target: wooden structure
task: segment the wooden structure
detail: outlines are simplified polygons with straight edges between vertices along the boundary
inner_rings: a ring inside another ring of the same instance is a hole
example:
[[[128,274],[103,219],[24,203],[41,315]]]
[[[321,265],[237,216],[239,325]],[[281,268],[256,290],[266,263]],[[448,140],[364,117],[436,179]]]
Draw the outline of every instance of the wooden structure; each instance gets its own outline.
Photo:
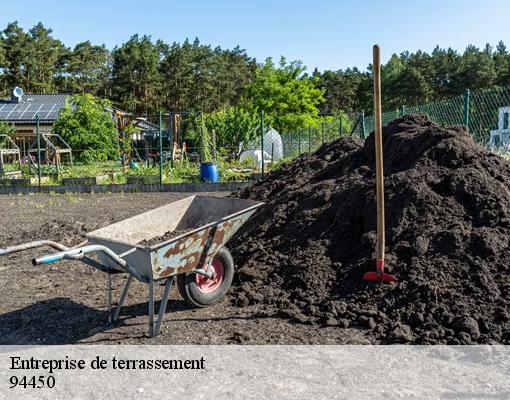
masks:
[[[182,146],[179,146],[177,142],[174,141],[173,146],[172,157],[172,161],[181,161],[185,159],[187,155],[186,152],[186,144],[187,143],[183,142]]]
[[[59,134],[45,133],[40,133],[40,143],[41,159],[43,163],[55,166],[56,168],[57,175],[59,175],[61,164],[62,166],[62,158],[67,155],[68,161],[71,165],[73,161],[71,148],[65,140]],[[37,160],[37,138],[31,145],[29,149],[29,158]]]
[[[20,149],[15,143],[9,136],[4,134],[0,134],[0,177],[8,175],[17,175],[21,174],[21,156]],[[20,170],[5,172],[5,163],[14,164],[18,164]]]

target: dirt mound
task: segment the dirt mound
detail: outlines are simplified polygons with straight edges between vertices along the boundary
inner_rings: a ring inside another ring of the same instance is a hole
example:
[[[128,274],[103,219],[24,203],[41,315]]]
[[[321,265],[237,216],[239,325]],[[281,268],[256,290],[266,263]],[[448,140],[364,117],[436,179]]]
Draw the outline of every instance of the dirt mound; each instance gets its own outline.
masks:
[[[364,143],[349,139],[343,139],[321,147],[316,153],[302,156],[251,187],[233,194],[238,197],[266,201],[265,205],[232,240],[230,245],[239,268],[235,279],[234,300],[238,306],[256,303],[265,304],[268,313],[276,308],[279,315],[303,322],[316,322],[331,326],[362,326],[383,343],[510,343],[510,251],[508,247],[510,235],[510,164],[474,143],[470,135],[461,127],[441,127],[420,114],[397,119],[383,129],[385,175],[387,268],[399,279],[396,285],[363,282],[362,273],[374,269],[376,219],[373,134]]]

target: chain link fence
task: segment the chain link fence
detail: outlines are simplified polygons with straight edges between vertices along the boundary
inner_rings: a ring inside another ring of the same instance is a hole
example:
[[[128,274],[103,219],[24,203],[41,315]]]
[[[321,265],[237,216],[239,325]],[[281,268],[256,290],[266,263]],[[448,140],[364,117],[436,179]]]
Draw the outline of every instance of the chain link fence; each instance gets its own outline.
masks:
[[[383,126],[403,114],[425,113],[435,122],[445,125],[462,125],[468,127],[469,131],[477,142],[483,145],[488,145],[491,131],[501,131],[508,128],[508,115],[505,120],[503,108],[510,107],[510,87],[471,91],[466,89],[464,95],[458,96],[448,99],[415,106],[403,106],[398,110],[383,113],[382,118]],[[374,123],[373,116],[364,117],[365,132],[360,136],[365,136],[374,130]]]

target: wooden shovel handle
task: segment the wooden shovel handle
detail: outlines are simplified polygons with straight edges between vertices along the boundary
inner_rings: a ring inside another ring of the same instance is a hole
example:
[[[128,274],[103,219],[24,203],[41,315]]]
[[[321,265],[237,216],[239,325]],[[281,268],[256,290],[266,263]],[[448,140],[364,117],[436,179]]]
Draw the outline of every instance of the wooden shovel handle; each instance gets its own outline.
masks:
[[[381,115],[381,89],[380,66],[380,49],[378,45],[374,45],[373,50],[373,73],[374,95],[375,150],[376,162],[376,192],[377,214],[377,235],[376,256],[378,260],[384,260],[385,252],[385,228],[384,205],[384,189],[383,166],[382,126]]]

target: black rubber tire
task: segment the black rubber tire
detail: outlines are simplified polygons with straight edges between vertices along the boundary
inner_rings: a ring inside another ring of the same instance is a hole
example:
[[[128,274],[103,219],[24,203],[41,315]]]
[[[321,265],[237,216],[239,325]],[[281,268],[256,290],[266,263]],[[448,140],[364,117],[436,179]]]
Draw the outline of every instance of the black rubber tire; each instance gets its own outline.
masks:
[[[220,286],[213,293],[203,293],[197,288],[195,280],[195,273],[181,274],[177,276],[177,285],[179,292],[184,300],[191,306],[201,308],[209,306],[217,302],[223,298],[230,288],[234,274],[234,262],[231,253],[224,245],[216,254],[214,258],[220,258],[223,264],[224,270],[224,278]]]

